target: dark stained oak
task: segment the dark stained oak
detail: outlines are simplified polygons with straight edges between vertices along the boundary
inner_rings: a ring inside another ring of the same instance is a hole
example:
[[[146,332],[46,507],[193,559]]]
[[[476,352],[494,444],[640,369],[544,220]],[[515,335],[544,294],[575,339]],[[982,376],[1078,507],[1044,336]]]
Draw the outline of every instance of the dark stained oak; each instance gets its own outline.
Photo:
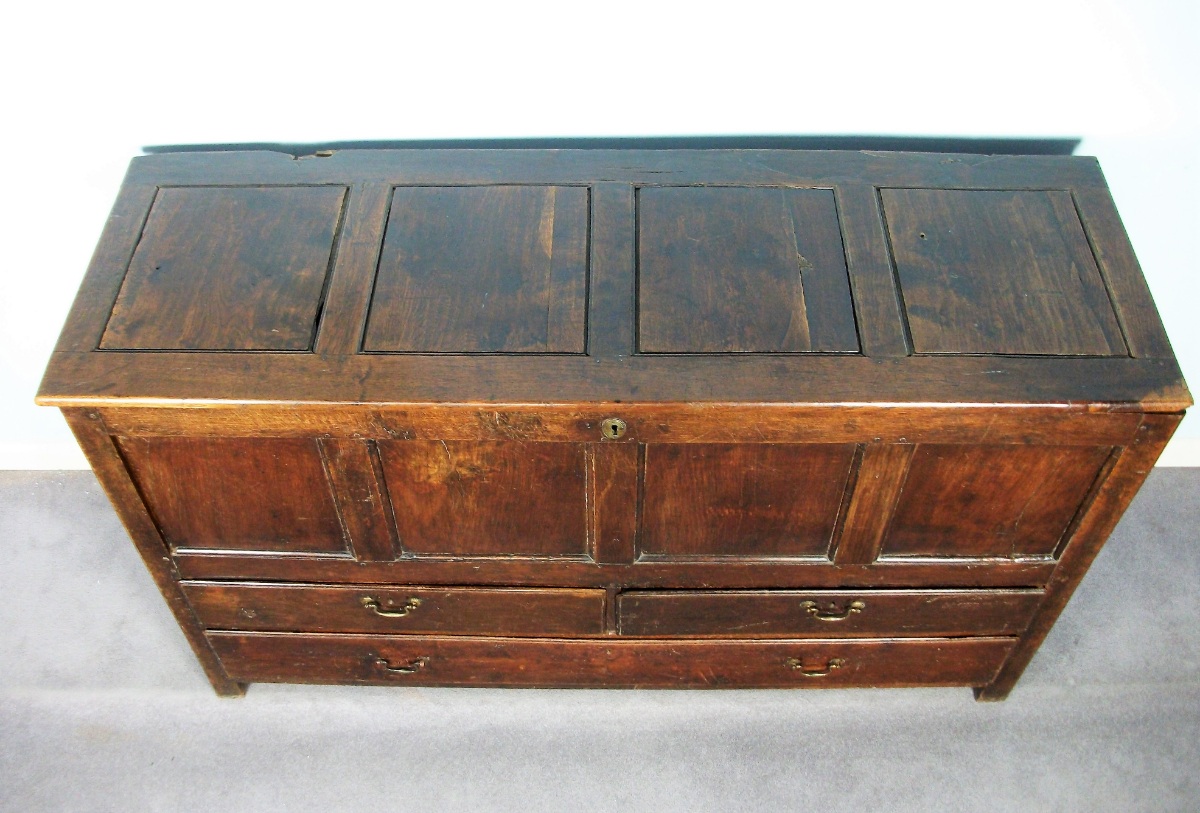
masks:
[[[500,556],[519,554],[554,556],[588,556],[587,479],[584,451],[580,445],[559,443],[428,441],[379,441],[379,454],[404,553],[419,555]]]
[[[681,444],[661,443],[646,445],[641,550],[646,557],[728,556],[742,558],[793,556],[827,556],[855,447],[847,444]]]
[[[96,412],[66,409],[62,413],[133,542],[147,570],[153,579],[215,691],[219,696],[238,697],[245,693],[245,686],[230,678],[219,661],[192,607],[181,590],[168,548],[136,487],[129,477],[125,465],[112,437]]]
[[[110,350],[308,350],[312,344],[346,189],[334,186],[293,187],[222,187],[161,189],[156,196],[100,345]]]
[[[583,353],[585,345],[587,270],[588,191],[579,187],[498,186],[492,187],[398,187],[394,189],[364,341],[365,352],[510,352]]]
[[[968,590],[960,591],[829,591],[809,592],[774,590],[725,592],[653,591],[629,591],[618,596],[619,631],[623,635],[645,637],[667,636],[737,638],[915,637],[978,635],[1017,635],[1023,631],[1043,597],[1037,590],[1003,591]]]
[[[885,532],[890,522],[911,464],[915,446],[907,443],[871,443],[862,448],[859,464],[854,474],[853,492],[837,544],[835,558],[836,564],[867,564],[876,560],[879,556]]]
[[[916,447],[895,512],[881,547],[884,556],[911,555],[1000,557],[1051,556],[1112,450],[1104,447],[1013,446],[931,444]]]
[[[1029,191],[910,189],[883,189],[881,193],[913,347],[916,353],[1079,355],[1123,355],[1127,353],[1109,297],[1068,191]]]
[[[180,585],[198,616],[208,629],[274,631],[342,632],[355,633],[514,635],[540,637],[598,635],[603,632],[604,591],[596,589],[447,588],[426,586],[373,585],[355,586],[236,584],[185,582]]]
[[[135,483],[151,508],[167,544],[176,548],[202,548],[263,551],[347,554],[344,535],[315,439],[262,439],[118,438],[118,446]]]
[[[983,685],[993,676],[1014,644],[1012,638],[800,641],[604,641],[504,638],[422,637],[213,632],[208,636],[223,665],[237,680],[404,685],[645,688],[653,687],[690,688],[828,688],[854,686]]]
[[[338,511],[338,515],[354,556],[358,561],[389,561],[396,558],[397,550],[391,502],[382,485],[382,471],[379,465],[376,449],[371,441],[323,438],[318,443]]]
[[[353,150],[300,158],[266,152],[153,155],[133,160],[36,398],[61,408],[218,694],[237,695],[248,680],[466,686],[659,687],[972,686],[981,700],[1008,695],[1192,401],[1095,159],[774,150]]]
[[[663,353],[858,351],[843,247],[832,191],[815,189],[759,188],[647,187],[638,191],[638,343],[640,352]]]

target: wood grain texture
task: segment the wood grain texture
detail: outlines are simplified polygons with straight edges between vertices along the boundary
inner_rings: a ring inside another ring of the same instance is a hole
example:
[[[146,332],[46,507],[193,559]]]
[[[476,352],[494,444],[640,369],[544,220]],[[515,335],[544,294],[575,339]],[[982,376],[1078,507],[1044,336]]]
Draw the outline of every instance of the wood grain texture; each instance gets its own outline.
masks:
[[[583,446],[559,443],[427,441],[379,441],[378,449],[404,553],[414,555],[497,556],[527,555],[588,557],[588,538],[587,479]]]
[[[100,344],[131,259],[140,239],[148,216],[158,191],[157,187],[127,183],[121,187],[57,343],[56,351],[94,351]]]
[[[180,588],[167,546],[128,473],[125,464],[105,426],[96,413],[83,410],[63,410],[63,415],[149,572],[215,691],[219,696],[238,697],[245,693],[245,686],[231,678],[224,670],[204,633],[203,627]]]
[[[1136,439],[1123,450],[1085,514],[1074,528],[1048,584],[1044,600],[1010,656],[993,680],[988,685],[976,688],[976,698],[985,701],[1004,700],[1012,689],[1078,586],[1108,537],[1144,482],[1182,418],[1181,415],[1147,415]]]
[[[768,188],[649,187],[638,190],[638,343],[640,352],[676,353],[858,351],[841,235],[831,190]]]
[[[109,350],[306,350],[311,349],[346,189],[340,186],[316,187],[236,187],[168,188],[159,190],[127,272],[100,346]]]
[[[435,634],[512,635],[541,637],[602,635],[603,631],[604,590],[592,589],[451,588],[391,585],[341,586],[278,584],[234,584],[187,582],[181,585],[196,613],[208,629],[260,631],[295,631],[387,634]],[[392,615],[381,615],[376,608]]]
[[[921,558],[879,561],[868,565],[839,565],[817,558],[740,558],[657,560],[644,558],[633,564],[597,564],[577,558],[491,557],[420,557],[388,562],[356,562],[348,557],[298,556],[189,550],[177,552],[173,561],[184,578],[201,580],[230,579],[360,584],[499,585],[528,586],[599,587],[618,584],[630,589],[717,589],[919,587],[1041,587],[1056,568],[1053,560],[940,559],[932,561]]]
[[[149,504],[167,544],[174,548],[203,548],[292,553],[334,553],[348,555],[345,539],[316,442],[311,439],[265,439],[119,438],[117,444],[141,493]]]
[[[919,637],[978,635],[1016,635],[1024,630],[1043,596],[1036,590],[1002,591],[977,590],[963,591],[772,591],[705,591],[629,591],[618,596],[618,613],[621,635],[644,637],[672,636],[734,638],[776,638]]]
[[[1109,297],[1068,192],[917,189],[883,189],[881,193],[907,318],[916,353],[1062,355],[1123,355],[1127,353]]]
[[[957,445],[918,445],[893,517],[883,542],[883,555],[917,555],[999,557],[1050,556],[1088,492],[1112,450],[1107,447]]]
[[[1193,403],[1175,360],[1119,357],[1074,357],[916,356],[892,360],[849,355],[783,354],[653,355],[613,358],[567,355],[448,355],[380,354],[352,357],[320,357],[308,354],[194,353],[66,353],[55,353],[38,394],[38,403],[51,406],[80,406],[226,404],[233,401],[321,404],[451,403],[518,404],[587,402],[698,403],[744,402],[801,405],[917,404],[1074,406],[1137,411],[1180,411]]]
[[[314,348],[315,353],[321,355],[347,355],[356,353],[361,343],[378,263],[392,190],[390,186],[382,184],[359,184],[350,190],[346,208],[345,222],[339,238],[337,251],[326,295],[326,305]]]
[[[496,186],[492,187],[398,187],[394,190],[364,342],[365,352],[404,352],[495,353],[502,352],[583,353],[585,348],[587,269],[588,191],[579,187]]]
[[[894,444],[987,442],[992,444],[1123,445],[1134,439],[1143,417],[1138,413],[1084,411],[1078,408],[1036,408],[995,405],[951,408],[918,405],[872,406],[853,405],[816,407],[750,403],[584,404],[439,404],[314,406],[292,405],[286,409],[265,405],[146,409],[114,407],[99,409],[107,425],[117,434],[182,436],[389,438],[415,440],[523,440],[595,442],[602,420],[616,416],[626,421],[627,432],[622,442],[674,442],[817,443],[821,442]]]
[[[244,679],[427,685],[634,686],[973,685],[986,700],[1010,690],[1191,400],[1097,166],[1092,159],[769,151],[428,151],[361,151],[295,160],[271,154],[158,155],[134,161],[39,392],[38,402],[62,406],[218,692],[237,693]],[[619,439],[601,435],[608,418],[624,421]],[[293,240],[288,211],[309,223]]]
[[[775,445],[747,444],[647,444],[645,456],[644,499],[640,545],[643,557],[725,556],[743,558],[791,556],[827,556],[854,450],[851,444]]]
[[[551,639],[322,635],[315,634],[211,632],[208,637],[226,669],[239,680],[433,686],[479,686],[741,688],[760,687],[815,688],[856,686],[981,685],[990,680],[1014,643],[1010,638],[802,641],[599,641]],[[803,674],[824,670],[835,657],[843,664],[822,677]],[[409,672],[389,671],[388,667],[413,670]]]
[[[325,438],[317,441],[336,505],[339,518],[354,557],[361,561],[389,561],[395,559],[397,552],[392,507],[382,484],[375,450],[369,441]]]
[[[588,355],[595,358],[626,358],[636,353],[635,330],[636,295],[635,291],[636,265],[635,253],[636,237],[635,190],[632,185],[603,182],[592,187],[591,260],[591,288],[589,296]]]
[[[639,451],[637,444],[626,443],[622,444],[609,442],[591,445],[593,534],[594,561],[607,564],[631,564],[636,556],[636,540],[638,511]]]
[[[890,522],[906,478],[915,447],[911,444],[894,444],[870,443],[863,448],[862,455],[834,557],[838,564],[867,564],[876,560],[879,556],[885,532]]]

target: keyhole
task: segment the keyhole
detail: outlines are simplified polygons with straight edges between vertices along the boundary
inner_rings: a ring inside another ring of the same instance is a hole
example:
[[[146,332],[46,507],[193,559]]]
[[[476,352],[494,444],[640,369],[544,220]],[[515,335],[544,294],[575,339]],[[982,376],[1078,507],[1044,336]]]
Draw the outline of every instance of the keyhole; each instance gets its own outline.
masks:
[[[614,419],[607,419],[603,424],[603,435],[611,439],[616,439],[622,437],[626,430],[626,423],[620,419],[612,418]]]

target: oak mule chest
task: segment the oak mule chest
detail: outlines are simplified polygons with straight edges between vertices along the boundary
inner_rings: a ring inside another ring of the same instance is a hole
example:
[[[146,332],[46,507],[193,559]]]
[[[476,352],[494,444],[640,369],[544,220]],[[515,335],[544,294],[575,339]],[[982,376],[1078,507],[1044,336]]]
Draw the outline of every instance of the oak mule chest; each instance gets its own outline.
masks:
[[[792,151],[350,150],[302,157],[270,152],[169,153],[134,159],[37,397],[62,410],[218,693],[236,695],[251,681],[550,687],[730,687],[971,686],[982,700],[1006,697],[1192,401],[1096,162],[1088,158]]]

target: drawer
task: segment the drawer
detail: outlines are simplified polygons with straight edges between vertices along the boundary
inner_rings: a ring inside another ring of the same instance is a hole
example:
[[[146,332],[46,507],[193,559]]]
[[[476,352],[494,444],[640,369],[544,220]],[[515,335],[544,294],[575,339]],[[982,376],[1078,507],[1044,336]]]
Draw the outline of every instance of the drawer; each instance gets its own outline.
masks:
[[[270,633],[209,632],[208,637],[229,676],[236,681],[462,686],[667,688],[957,686],[983,686],[995,675],[1016,641],[1007,638],[912,639],[907,641],[850,639],[818,641],[707,641],[587,640]]]
[[[569,636],[603,634],[605,590],[595,589],[466,588],[422,586],[345,586],[243,583],[183,582],[181,586],[206,629],[407,634],[470,634],[539,636]]]
[[[1043,595],[1040,590],[1015,590],[723,591],[631,591],[620,594],[616,602],[620,634],[631,636],[701,636],[738,638],[779,637],[911,637],[1019,635],[1026,627]]]

